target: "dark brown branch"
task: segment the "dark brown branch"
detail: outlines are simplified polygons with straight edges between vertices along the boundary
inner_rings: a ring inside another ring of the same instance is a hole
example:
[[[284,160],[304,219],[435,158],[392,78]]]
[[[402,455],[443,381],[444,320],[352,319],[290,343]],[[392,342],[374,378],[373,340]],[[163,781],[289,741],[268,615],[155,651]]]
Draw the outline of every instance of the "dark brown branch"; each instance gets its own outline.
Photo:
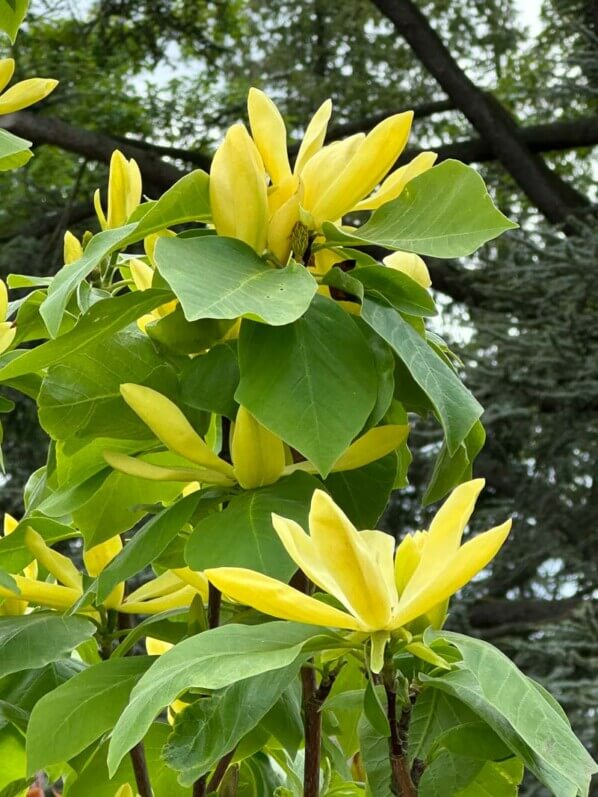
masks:
[[[143,743],[141,741],[130,750],[130,756],[134,773],[137,789],[141,797],[152,797],[152,790],[144,752]]]
[[[390,727],[389,748],[389,755],[394,792],[401,797],[416,797],[417,792],[412,779],[406,751],[407,737],[411,708],[410,704],[402,710],[400,716],[397,716],[397,697],[395,689],[390,677],[386,675],[384,682],[387,700],[387,715]]]
[[[320,791],[321,730],[321,709],[333,686],[336,673],[330,673],[322,678],[320,685],[316,687],[316,674],[314,668],[308,664],[301,669],[302,697],[305,744],[304,769],[304,797],[319,797]]]
[[[588,206],[588,200],[553,172],[529,147],[519,134],[519,128],[507,111],[496,99],[479,89],[460,68],[449,51],[423,14],[411,0],[371,0],[377,7],[393,24],[398,34],[404,38],[422,64],[436,79],[448,96],[470,121],[498,159],[533,203],[550,222],[563,223],[571,213]]]

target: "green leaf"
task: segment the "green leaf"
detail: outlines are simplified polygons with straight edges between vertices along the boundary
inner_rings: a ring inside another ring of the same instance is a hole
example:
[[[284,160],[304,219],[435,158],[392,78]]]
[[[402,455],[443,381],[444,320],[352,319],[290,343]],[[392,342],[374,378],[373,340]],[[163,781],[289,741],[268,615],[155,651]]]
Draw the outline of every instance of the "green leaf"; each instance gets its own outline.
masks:
[[[16,169],[28,162],[33,155],[31,150],[32,142],[21,138],[3,129],[0,129],[0,172]],[[0,27],[2,27],[2,13],[1,8],[2,0],[0,0]]]
[[[440,500],[456,486],[472,478],[472,463],[484,446],[486,435],[482,423],[478,420],[474,424],[465,439],[459,446],[453,456],[449,454],[446,442],[444,442],[437,457],[432,475],[422,501],[424,506]]]
[[[394,395],[395,385],[395,355],[390,346],[364,322],[359,317],[356,321],[360,330],[366,339],[377,375],[378,384],[376,402],[365,425],[369,428],[378,425],[389,410]]]
[[[110,470],[106,467],[81,483],[70,485],[64,488],[57,489],[45,497],[35,507],[36,511],[40,511],[52,518],[68,515],[79,509],[93,499],[98,490],[102,487],[110,475]]]
[[[222,340],[234,324],[234,320],[202,319],[195,321],[187,321],[180,304],[176,309],[159,319],[149,322],[144,329],[150,338],[162,346],[177,354],[197,354],[206,350]]]
[[[437,312],[435,304],[429,292],[406,274],[395,269],[380,265],[357,268],[351,271],[350,275],[364,286],[366,295],[374,292],[383,296],[396,309],[409,315],[426,317],[435,316]]]
[[[363,709],[364,715],[374,730],[382,737],[390,737],[390,726],[383,703],[384,699],[384,691],[383,687],[375,687],[370,679],[368,679],[363,697]]]
[[[56,339],[47,341],[33,349],[22,352],[12,352],[10,362],[4,357],[0,369],[0,381],[6,382],[21,376],[41,370],[62,361],[102,339],[126,327],[142,315],[151,311],[171,298],[170,292],[156,289],[151,289],[143,292],[138,291],[103,300],[93,305],[72,330]]]
[[[0,0],[0,29],[6,32],[10,38],[12,44],[14,44],[16,39],[19,28],[25,18],[29,5],[29,0]]]
[[[366,774],[367,793],[373,797],[389,797],[392,793],[388,743],[388,739],[378,733],[365,716],[362,716],[358,726],[362,764]]]
[[[22,734],[12,726],[8,726],[0,731],[0,789],[5,790],[10,794],[10,788],[14,781],[22,779],[26,775],[25,766],[25,744]]]
[[[191,407],[223,415],[234,421],[237,406],[234,400],[234,395],[238,385],[240,376],[235,346],[229,343],[213,346],[206,354],[191,358],[183,367],[180,379],[180,393],[181,401]]]
[[[58,686],[71,678],[85,666],[80,661],[72,659],[60,659],[37,669],[23,670],[4,677],[0,683],[0,696],[4,700],[18,707],[29,714],[38,700]]]
[[[301,317],[308,307],[317,289],[317,284],[309,272],[302,266],[293,263],[281,270],[267,264],[248,245],[237,239],[215,236],[191,238],[161,238],[156,245],[155,256],[157,267],[180,301],[187,319],[191,321],[204,318],[227,319],[246,317],[277,326],[287,324]]]
[[[449,729],[436,740],[435,747],[440,749],[444,748],[454,755],[467,757],[483,761],[496,761],[509,758],[513,755],[510,750],[499,737],[484,721],[475,720],[458,725]]]
[[[75,262],[64,266],[55,276],[48,290],[48,296],[40,308],[40,312],[45,322],[51,337],[56,337],[68,301],[81,282],[90,274],[102,260],[120,247],[135,228],[135,224],[126,226],[101,232],[93,237],[86,248],[84,254]]]
[[[308,474],[298,472],[272,485],[243,493],[231,499],[227,507],[221,512],[212,513],[198,523],[189,539],[186,549],[186,561],[195,570],[224,566],[248,568],[285,581],[296,571],[296,564],[290,559],[272,526],[271,513],[275,512],[296,521],[307,528],[309,505],[313,492],[319,485],[318,481]]]
[[[452,729],[478,720],[477,715],[463,703],[455,698],[438,690],[426,687],[417,698],[412,710],[409,729],[408,748],[410,761],[417,759],[427,763],[439,738]]]
[[[88,620],[78,616],[67,617],[48,612],[37,612],[29,615],[16,617],[0,617],[0,646],[2,653],[0,660],[0,677],[25,669],[37,668],[70,654],[72,650],[94,634],[96,626]]]
[[[184,524],[188,522],[201,499],[201,493],[194,493],[170,505],[151,517],[102,572],[98,578],[97,595],[98,602],[103,602],[117,584],[140,572],[162,553],[173,539],[177,536]]]
[[[503,654],[488,643],[452,632],[442,632],[437,634],[452,643],[464,658],[457,664],[458,669],[438,678],[425,677],[426,683],[459,699],[465,703],[483,719],[524,763],[527,768],[557,797],[575,797],[587,794],[591,776],[598,768],[561,715],[528,678]]]
[[[303,725],[301,713],[301,693],[300,684],[296,682],[288,687],[276,703],[263,718],[260,724],[267,732],[277,740],[291,757],[295,757],[303,741]]]
[[[199,169],[186,174],[170,188],[152,205],[139,222],[130,237],[128,243],[138,241],[151,234],[175,225],[197,221],[205,221],[210,219],[209,185],[209,175],[204,171]]]
[[[455,755],[445,751],[433,761],[425,771],[419,785],[418,794],[422,797],[490,797],[516,797],[523,773],[523,765],[513,757],[504,762],[484,762],[463,756]]]
[[[176,373],[157,353],[148,337],[135,328],[129,328],[86,348],[51,367],[43,381],[38,400],[40,424],[53,439],[92,436],[110,436],[124,438],[142,439],[152,435],[148,428],[126,404],[120,393],[120,385],[125,382],[147,385],[167,394],[174,392],[176,384]]]
[[[68,761],[113,727],[127,703],[132,688],[152,662],[151,656],[137,656],[125,658],[109,659],[84,670],[37,702],[32,712],[27,732],[27,755],[28,771],[32,773],[63,761]]]
[[[312,637],[321,633],[321,629],[282,621],[256,626],[227,625],[197,635],[181,642],[158,659],[133,689],[130,702],[113,731],[108,758],[109,769],[112,774],[124,756],[146,733],[156,715],[186,689],[221,689],[245,678],[289,666],[300,656],[304,644]]]
[[[243,322],[239,343],[239,358],[241,378],[235,398],[250,410],[259,421],[314,463],[322,475],[326,476],[334,463],[361,430],[375,404],[377,395],[377,376],[368,346],[355,321],[332,301],[317,295],[307,313],[296,322],[276,329],[260,324]]]
[[[484,243],[517,226],[495,207],[482,179],[474,169],[454,160],[447,160],[410,181],[398,198],[381,206],[355,234],[346,233],[328,222],[323,225],[323,230],[329,242],[334,244],[363,245],[379,245],[389,249],[405,251],[442,258],[454,258],[470,255]]]
[[[120,786],[128,784],[135,789],[135,778],[129,756],[124,760],[112,778],[109,777],[106,761],[108,744],[107,742],[100,746],[91,754],[87,751],[81,754],[76,761],[71,763],[76,772],[68,778],[64,797],[114,797]],[[166,765],[161,756],[162,750],[171,731],[170,726],[165,723],[154,723],[144,739],[144,750],[154,797],[191,797],[191,789],[180,786],[177,782],[176,773]]]
[[[207,698],[200,699],[177,716],[173,731],[163,752],[165,762],[179,773],[179,782],[183,785],[191,785],[214,766],[222,756],[233,750],[245,735],[255,728],[297,676],[300,668],[300,662],[296,661],[287,667],[242,680]]]
[[[365,529],[376,528],[377,523],[385,509],[394,486],[397,470],[397,456],[394,452],[359,469],[330,474],[324,483],[327,490],[336,502],[348,516],[358,529]]]
[[[467,436],[482,413],[483,409],[455,374],[403,317],[393,307],[365,298],[362,310],[362,318],[384,339],[390,344],[409,372],[411,376],[433,405],[444,430],[449,454],[454,455],[460,445]]]

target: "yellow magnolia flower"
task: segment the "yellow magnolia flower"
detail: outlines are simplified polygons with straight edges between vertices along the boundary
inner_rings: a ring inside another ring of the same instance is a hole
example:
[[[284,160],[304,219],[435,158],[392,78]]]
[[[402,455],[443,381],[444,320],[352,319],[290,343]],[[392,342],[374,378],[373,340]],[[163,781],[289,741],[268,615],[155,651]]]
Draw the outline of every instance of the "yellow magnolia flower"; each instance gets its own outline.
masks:
[[[456,488],[438,511],[428,531],[405,539],[394,554],[394,539],[381,531],[357,531],[343,512],[325,492],[318,490],[314,492],[309,517],[309,536],[295,521],[272,514],[273,525],[289,556],[316,586],[336,599],[343,608],[338,608],[306,595],[282,582],[251,570],[231,567],[208,569],[205,574],[209,581],[230,598],[270,615],[296,622],[335,627],[367,634],[372,640],[372,666],[381,669],[384,647],[392,633],[429,614],[437,621],[444,615],[446,601],[490,562],[507,538],[511,525],[510,520],[461,545],[462,535],[485,481],[478,479],[463,484]]]
[[[208,582],[204,575],[186,567],[167,571],[138,588],[127,597],[118,608],[120,612],[136,614],[153,614],[176,608],[186,608],[190,606],[195,596],[199,594],[205,602],[208,598]]]
[[[219,457],[193,428],[181,410],[165,396],[150,388],[141,385],[123,384],[121,390],[124,400],[169,450],[189,460],[194,466],[168,468],[154,465],[124,454],[108,451],[104,452],[104,458],[113,468],[127,474],[152,480],[195,482],[225,486],[238,484],[245,489],[253,489],[271,484],[297,470],[317,473],[315,466],[309,461],[285,464],[290,458],[290,452],[281,439],[260,424],[244,406],[239,407],[236,420],[231,429],[231,464]],[[351,444],[333,466],[332,471],[344,471],[356,469],[376,460],[395,450],[407,438],[408,426],[387,425],[371,429]]]
[[[76,261],[83,255],[83,247],[80,241],[70,231],[66,231],[64,236],[63,247],[63,254],[64,262],[67,266]]]
[[[368,196],[384,179],[404,149],[410,130],[413,114],[409,112],[393,115],[379,124],[367,134],[360,134],[323,146],[332,109],[330,99],[323,103],[308,125],[293,168],[288,159],[286,126],[276,106],[261,90],[251,88],[248,97],[248,113],[252,138],[242,124],[230,128],[214,159],[210,176],[210,191],[213,219],[217,233],[243,239],[261,255],[266,247],[285,265],[291,252],[293,232],[300,222],[311,231],[318,231],[325,221],[337,221],[350,210],[373,209],[398,196],[408,181],[432,166],[436,157],[434,153],[423,153],[386,179],[375,194]]]
[[[29,79],[19,82],[4,90],[14,75],[15,63],[12,58],[0,59],[0,93],[0,115],[10,114],[24,109],[42,100],[50,94],[58,84],[58,80],[38,78]]]
[[[0,278],[0,354],[7,350],[14,340],[16,333],[16,328],[13,322],[6,320],[8,313],[8,293],[6,285]]]
[[[119,150],[115,150],[111,157],[109,174],[107,216],[104,212],[101,201],[99,188],[94,194],[94,206],[102,230],[116,228],[125,224],[132,213],[140,203],[142,194],[142,180],[139,168],[134,158],[128,161]]]

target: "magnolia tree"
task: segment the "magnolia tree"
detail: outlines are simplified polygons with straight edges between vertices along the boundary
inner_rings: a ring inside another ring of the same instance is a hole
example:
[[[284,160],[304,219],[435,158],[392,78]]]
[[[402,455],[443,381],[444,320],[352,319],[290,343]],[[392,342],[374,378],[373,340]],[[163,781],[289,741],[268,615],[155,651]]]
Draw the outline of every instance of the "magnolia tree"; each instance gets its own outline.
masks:
[[[394,170],[409,135],[412,113],[393,115],[371,131],[325,145],[331,102],[325,102],[310,120],[294,163],[289,163],[285,125],[274,103],[255,88],[248,97],[249,128],[234,124],[215,154],[210,175],[200,170],[188,174],[156,201],[145,201],[138,165],[114,152],[106,201],[94,196],[101,233],[65,237],[65,265],[53,278],[8,277],[19,298],[2,302],[0,382],[37,402],[40,423],[51,439],[47,464],[29,478],[20,521],[7,516],[0,546],[0,794],[20,795],[41,772],[72,797],[214,795],[465,797],[516,795],[526,769],[557,797],[587,795],[594,766],[555,700],[490,644],[443,629],[451,596],[486,567],[507,540],[511,522],[461,541],[484,481],[472,478],[472,462],[484,442],[480,405],[462,384],[454,355],[425,324],[436,312],[423,255],[461,258],[514,225],[495,208],[477,172],[453,160],[435,166],[431,151]],[[435,417],[445,437],[425,500],[442,501],[428,530],[393,536],[374,529],[392,491],[408,484],[410,426],[415,416]],[[69,539],[72,559],[55,549]]]

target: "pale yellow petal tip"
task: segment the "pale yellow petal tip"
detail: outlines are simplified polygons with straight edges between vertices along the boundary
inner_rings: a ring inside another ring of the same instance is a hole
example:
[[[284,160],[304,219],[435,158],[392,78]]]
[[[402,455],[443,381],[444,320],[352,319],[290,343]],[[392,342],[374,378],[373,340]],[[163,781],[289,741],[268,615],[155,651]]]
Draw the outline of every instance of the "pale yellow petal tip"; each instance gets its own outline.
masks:
[[[148,636],[145,641],[145,645],[148,655],[157,656],[162,655],[172,648],[174,644]]]

